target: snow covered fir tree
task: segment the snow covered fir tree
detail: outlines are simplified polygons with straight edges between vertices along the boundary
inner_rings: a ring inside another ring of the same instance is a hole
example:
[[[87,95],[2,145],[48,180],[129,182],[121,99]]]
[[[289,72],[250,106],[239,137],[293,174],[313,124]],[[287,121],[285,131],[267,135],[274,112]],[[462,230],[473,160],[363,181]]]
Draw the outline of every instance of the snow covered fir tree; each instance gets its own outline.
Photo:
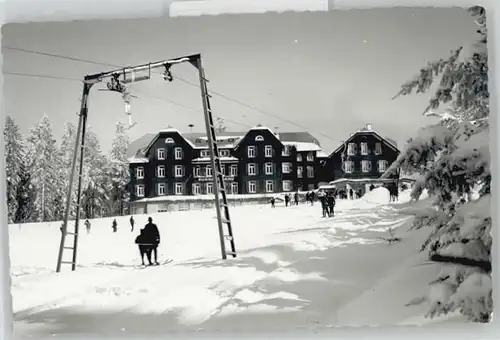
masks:
[[[442,262],[442,272],[430,285],[428,296],[415,298],[408,305],[424,302],[429,302],[428,316],[432,317],[458,310],[472,321],[486,322],[490,320],[493,308],[491,266],[492,228],[491,209],[491,178],[489,145],[490,139],[486,18],[484,7],[473,7],[469,9],[478,28],[478,42],[471,55],[462,55],[463,48],[459,47],[446,59],[430,62],[420,70],[419,76],[402,86],[398,96],[411,95],[414,90],[417,94],[427,93],[435,81],[440,82],[425,111],[426,115],[440,117],[439,122],[418,130],[416,137],[409,140],[404,151],[388,171],[387,175],[399,169],[408,173],[418,173],[419,177],[412,191],[412,197],[416,202],[425,189],[433,198],[433,205],[420,208],[414,222],[414,229],[430,228],[431,234],[420,250],[428,252],[432,261]]]
[[[11,116],[6,117],[4,132],[7,182],[7,199],[9,223],[19,223],[53,221],[59,221],[63,219],[75,142],[76,128],[73,123],[67,122],[59,146],[53,134],[49,117],[45,114],[29,132],[27,138],[23,140],[16,122]],[[126,187],[128,173],[122,162],[124,153],[128,146],[128,138],[122,125],[118,124],[116,137],[110,155],[103,154],[99,140],[90,126],[87,129],[82,188],[82,218],[95,218],[120,215],[126,211],[122,208],[127,200]],[[70,217],[74,218],[76,214],[77,181],[74,181]],[[79,163],[75,168],[79,171]]]

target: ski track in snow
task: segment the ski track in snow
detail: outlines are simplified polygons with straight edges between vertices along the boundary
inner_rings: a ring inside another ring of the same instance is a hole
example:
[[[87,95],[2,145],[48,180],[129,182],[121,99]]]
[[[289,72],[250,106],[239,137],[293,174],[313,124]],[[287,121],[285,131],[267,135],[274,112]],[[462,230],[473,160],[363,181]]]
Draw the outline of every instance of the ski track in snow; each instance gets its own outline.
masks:
[[[162,244],[158,253],[160,262],[167,257],[174,260],[169,264],[141,269],[130,267],[140,261],[135,245],[131,244],[104,259],[99,259],[99,255],[89,249],[80,256],[82,264],[74,275],[93,276],[90,281],[78,283],[74,289],[62,292],[56,298],[32,299],[40,303],[29,305],[31,290],[27,287],[40,285],[39,292],[46,286],[53,288],[72,273],[62,273],[64,277],[59,277],[48,269],[52,263],[38,263],[30,266],[29,261],[24,261],[20,253],[16,253],[17,244],[32,237],[23,236],[36,228],[29,225],[21,228],[12,226],[11,251],[13,274],[23,268],[22,275],[14,275],[13,296],[22,300],[19,307],[15,309],[16,319],[20,320],[45,310],[69,307],[89,311],[111,311],[119,314],[124,313],[162,314],[174,310],[179,311],[178,322],[185,324],[201,324],[217,314],[222,315],[241,312],[241,308],[233,301],[242,301],[248,304],[245,308],[249,313],[251,305],[257,308],[254,312],[276,312],[273,306],[258,304],[267,300],[280,299],[293,302],[297,307],[282,308],[283,311],[300,310],[307,302],[294,293],[287,291],[283,283],[326,281],[321,272],[299,273],[293,270],[291,262],[280,258],[280,253],[265,247],[289,246],[296,251],[322,251],[334,247],[345,247],[355,243],[367,244],[384,242],[373,234],[386,232],[389,227],[396,228],[405,223],[410,217],[397,215],[397,208],[388,203],[384,192],[378,191],[382,193],[377,199],[376,193],[370,193],[371,202],[362,199],[338,201],[334,218],[322,218],[320,204],[271,208],[264,206],[232,207],[232,214],[238,258],[219,261],[218,236],[212,210],[158,214],[153,215],[154,221],[159,225],[162,236]],[[97,233],[98,237],[90,236],[89,240],[98,244],[82,242],[80,247],[102,248],[111,242],[114,246],[107,250],[113,252],[120,242],[133,242],[136,233],[131,233],[125,222],[129,217],[123,217],[117,234],[110,233],[110,218],[92,221],[92,234]],[[268,294],[249,287],[259,287],[264,283],[281,291]],[[251,265],[252,261],[261,261],[269,269],[259,270]],[[51,247],[59,241],[52,230],[51,236]],[[321,256],[311,256],[308,260],[322,260]],[[144,219],[148,217],[136,215],[136,221]],[[192,248],[188,249],[187,242],[192,242]],[[55,261],[49,255],[46,260]],[[371,235],[363,237],[368,231]],[[52,280],[52,284],[43,281]]]

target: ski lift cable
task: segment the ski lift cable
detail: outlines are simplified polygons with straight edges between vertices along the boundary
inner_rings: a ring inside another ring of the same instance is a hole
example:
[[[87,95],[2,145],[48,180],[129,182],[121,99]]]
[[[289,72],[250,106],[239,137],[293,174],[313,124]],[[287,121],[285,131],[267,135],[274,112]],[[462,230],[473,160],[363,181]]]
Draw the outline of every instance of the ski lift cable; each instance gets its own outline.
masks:
[[[123,69],[123,66],[114,65],[112,64],[93,61],[80,58],[64,56],[62,55],[42,52],[26,49],[7,46],[2,46],[2,48],[10,50],[16,51],[47,56],[56,58],[63,59],[85,63],[104,66],[114,67]],[[308,130],[315,131],[304,126],[284,118],[278,115],[272,114],[266,111],[260,109],[251,105],[218,92],[212,90],[208,92],[220,97],[246,107],[255,111],[259,112],[264,115],[272,117],[298,127]],[[199,86],[179,76],[176,76],[176,79],[192,86],[198,87]],[[323,136],[323,137],[332,141],[338,142],[338,140],[334,139],[329,135],[321,132],[316,132],[319,134]]]

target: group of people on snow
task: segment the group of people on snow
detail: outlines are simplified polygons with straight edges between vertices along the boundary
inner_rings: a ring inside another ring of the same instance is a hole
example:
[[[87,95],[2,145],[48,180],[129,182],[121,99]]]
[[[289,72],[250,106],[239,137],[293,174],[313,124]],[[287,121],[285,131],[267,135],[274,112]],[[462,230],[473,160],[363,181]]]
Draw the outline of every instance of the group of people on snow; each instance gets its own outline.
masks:
[[[141,257],[142,265],[145,265],[144,256],[146,255],[149,265],[159,265],[158,260],[157,249],[160,243],[160,235],[158,227],[153,222],[152,218],[148,217],[148,222],[143,229],[140,230],[140,234],[136,237],[135,242],[138,246]],[[153,254],[154,261],[152,261],[152,256]]]
[[[157,250],[160,243],[160,235],[159,230],[156,224],[154,224],[152,218],[148,217],[148,222],[143,229],[140,230],[140,234],[136,237],[135,242],[138,246],[141,258],[142,265],[145,265],[145,261],[144,257],[146,256],[149,265],[159,265],[158,258],[158,252]],[[118,229],[118,224],[115,217],[112,222],[112,227],[113,233],[116,233]],[[84,223],[87,233],[90,233],[91,227],[90,221],[87,218]],[[131,232],[133,232],[135,223],[133,216],[131,216],[129,221],[131,226]],[[60,231],[64,234],[64,222],[60,227]]]
[[[143,229],[140,229],[140,234],[136,237],[135,242],[138,246],[141,258],[142,265],[145,265],[145,261],[144,257],[146,256],[149,265],[159,265],[158,260],[158,254],[157,250],[160,243],[160,235],[159,230],[156,224],[154,224],[152,218],[148,217],[148,222]],[[130,216],[129,222],[131,227],[131,232],[134,232],[135,221],[133,216]],[[114,218],[112,225],[113,232],[117,232],[117,222]]]
[[[333,217],[334,215],[334,209],[336,202],[335,197],[335,193],[331,191],[326,192],[322,190],[319,190],[317,195],[319,200],[321,204],[322,212],[322,217]]]

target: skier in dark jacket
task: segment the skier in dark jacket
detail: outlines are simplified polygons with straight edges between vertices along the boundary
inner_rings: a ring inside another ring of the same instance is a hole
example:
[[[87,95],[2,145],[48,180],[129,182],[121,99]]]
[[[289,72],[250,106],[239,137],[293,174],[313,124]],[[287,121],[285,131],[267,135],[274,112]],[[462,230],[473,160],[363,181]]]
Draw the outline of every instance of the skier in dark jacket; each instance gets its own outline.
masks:
[[[152,249],[150,245],[146,244],[145,239],[144,229],[140,229],[140,235],[136,236],[135,242],[138,246],[141,258],[142,265],[145,265],[144,260],[144,255],[146,255],[150,266],[151,265],[153,264],[151,260],[151,251]]]
[[[285,206],[287,207],[289,205],[290,197],[287,193],[284,198],[285,200]]]
[[[330,217],[334,216],[334,210],[335,202],[335,198],[333,193],[329,193],[326,198],[327,202],[328,214]]]
[[[90,233],[91,225],[88,219],[84,222],[86,229],[87,233]]]
[[[324,192],[322,192],[318,194],[318,197],[320,201],[322,209],[322,217],[326,217],[327,213],[328,215],[327,203],[326,196]]]
[[[132,215],[130,218],[131,232],[135,231],[134,230],[134,227],[135,221]]]
[[[112,223],[113,234],[114,233],[118,232],[117,231],[117,222],[115,218]]]
[[[151,217],[149,217],[148,220],[148,224],[146,224],[143,230],[144,235],[144,242],[149,245],[150,248],[153,253],[154,257],[154,262],[157,266],[159,264],[157,258],[157,250],[158,246],[160,243],[160,235],[157,225],[151,222],[153,221]]]

